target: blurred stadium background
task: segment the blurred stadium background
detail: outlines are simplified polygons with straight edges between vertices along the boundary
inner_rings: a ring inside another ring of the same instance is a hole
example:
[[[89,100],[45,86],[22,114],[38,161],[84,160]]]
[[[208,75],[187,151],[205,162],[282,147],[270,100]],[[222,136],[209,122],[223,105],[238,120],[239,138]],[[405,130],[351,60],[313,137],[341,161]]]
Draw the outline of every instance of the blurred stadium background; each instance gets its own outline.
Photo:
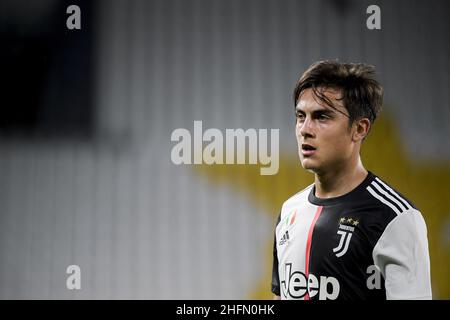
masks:
[[[366,167],[391,183],[421,209],[428,226],[434,298],[450,299],[450,140],[450,60],[450,5],[448,1],[264,0],[170,0],[24,1],[0,0],[1,71],[0,178],[0,299],[270,299],[271,257],[274,223],[284,199],[312,182],[312,175],[301,170],[296,151],[292,90],[301,72],[314,61],[331,58],[375,65],[385,89],[384,111],[362,149]],[[203,128],[280,128],[280,172],[273,176],[259,176],[259,165],[175,166],[170,159],[172,131],[177,128],[193,129],[193,120],[203,120]],[[81,267],[82,290],[66,290],[66,268],[73,263]],[[66,7],[77,3],[81,9],[81,31],[66,30]],[[381,7],[381,30],[366,29],[366,8],[373,3]]]

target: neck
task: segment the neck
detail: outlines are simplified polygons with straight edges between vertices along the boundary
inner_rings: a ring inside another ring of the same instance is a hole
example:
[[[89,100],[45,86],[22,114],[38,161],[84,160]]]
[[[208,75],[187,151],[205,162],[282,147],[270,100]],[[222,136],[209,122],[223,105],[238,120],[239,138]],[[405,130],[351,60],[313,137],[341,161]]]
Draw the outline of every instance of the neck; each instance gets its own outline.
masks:
[[[368,172],[364,167],[359,156],[358,156],[356,160],[347,164],[340,168],[335,168],[335,170],[329,172],[317,173],[315,175],[315,195],[319,198],[329,198],[341,196],[351,191],[359,185],[367,176]]]

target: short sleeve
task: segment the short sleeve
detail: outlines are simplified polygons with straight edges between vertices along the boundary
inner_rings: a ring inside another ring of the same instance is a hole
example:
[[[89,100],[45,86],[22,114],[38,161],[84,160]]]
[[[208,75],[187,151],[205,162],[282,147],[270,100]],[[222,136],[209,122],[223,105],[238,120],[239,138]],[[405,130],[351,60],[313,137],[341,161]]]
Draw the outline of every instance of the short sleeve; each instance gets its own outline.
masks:
[[[386,296],[387,300],[400,299],[431,299],[432,297],[429,254],[426,224],[421,214],[418,210],[412,209],[397,216],[389,223],[373,249],[373,257],[375,265],[378,267],[385,280]]]

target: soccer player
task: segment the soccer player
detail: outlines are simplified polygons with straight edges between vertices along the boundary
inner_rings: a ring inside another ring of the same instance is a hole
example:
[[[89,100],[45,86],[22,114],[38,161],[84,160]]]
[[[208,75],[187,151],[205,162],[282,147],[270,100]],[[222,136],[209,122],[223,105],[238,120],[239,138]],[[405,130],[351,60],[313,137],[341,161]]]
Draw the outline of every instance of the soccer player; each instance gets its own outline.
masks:
[[[272,284],[272,291],[277,299],[412,299],[431,299],[430,267],[426,224],[419,210],[399,192],[373,173],[365,169],[360,157],[361,146],[382,107],[383,89],[374,76],[374,67],[364,64],[340,63],[336,61],[322,61],[311,65],[299,79],[294,92],[296,123],[295,129],[298,145],[298,152],[302,167],[315,175],[314,183],[291,197],[283,204],[275,231]]]

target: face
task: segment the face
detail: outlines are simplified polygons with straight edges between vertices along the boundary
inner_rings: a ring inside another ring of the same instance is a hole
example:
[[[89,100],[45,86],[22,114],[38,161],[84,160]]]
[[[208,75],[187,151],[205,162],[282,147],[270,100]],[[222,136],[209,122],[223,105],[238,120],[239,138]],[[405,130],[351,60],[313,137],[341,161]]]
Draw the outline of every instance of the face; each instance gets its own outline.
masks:
[[[353,138],[353,127],[349,129],[349,123],[348,112],[338,99],[342,96],[338,91],[330,89],[323,89],[324,95],[332,102],[338,111],[327,105],[314,96],[312,89],[307,89],[301,95],[296,108],[296,134],[298,145],[298,151],[302,166],[307,170],[320,174],[332,170],[337,170],[350,161],[355,156],[355,152],[359,156],[359,150]]]

